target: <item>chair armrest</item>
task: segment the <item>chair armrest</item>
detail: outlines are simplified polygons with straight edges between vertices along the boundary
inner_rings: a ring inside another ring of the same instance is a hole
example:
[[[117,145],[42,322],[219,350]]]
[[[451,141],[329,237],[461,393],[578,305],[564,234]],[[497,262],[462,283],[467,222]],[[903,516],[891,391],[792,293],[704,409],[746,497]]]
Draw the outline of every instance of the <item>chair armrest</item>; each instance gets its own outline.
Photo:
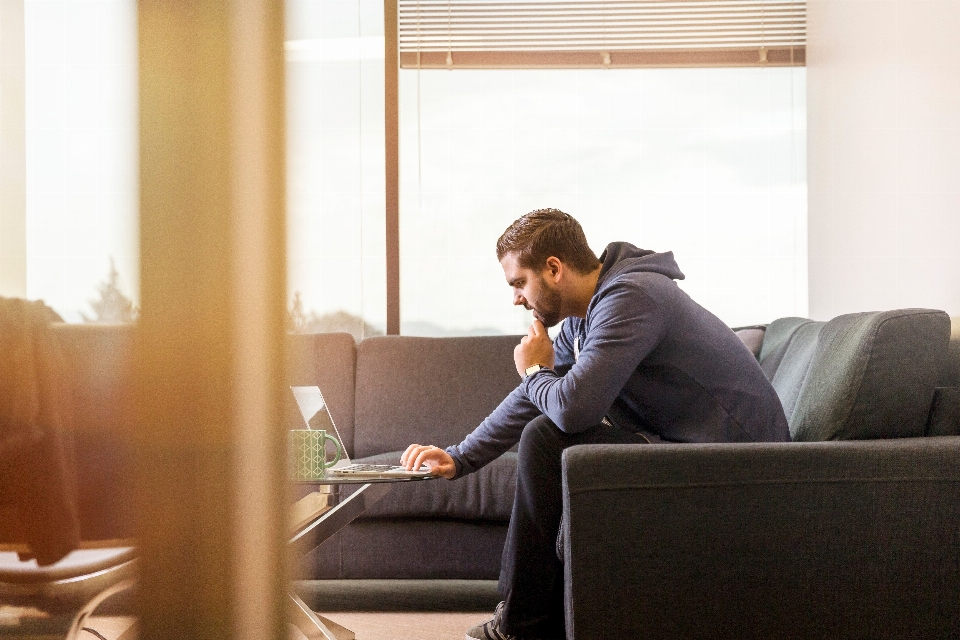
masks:
[[[954,637],[960,626],[960,437],[814,443],[677,445],[585,445],[566,450],[563,462],[565,593],[568,636],[583,640],[618,637],[667,638],[798,638],[827,637],[911,638]]]

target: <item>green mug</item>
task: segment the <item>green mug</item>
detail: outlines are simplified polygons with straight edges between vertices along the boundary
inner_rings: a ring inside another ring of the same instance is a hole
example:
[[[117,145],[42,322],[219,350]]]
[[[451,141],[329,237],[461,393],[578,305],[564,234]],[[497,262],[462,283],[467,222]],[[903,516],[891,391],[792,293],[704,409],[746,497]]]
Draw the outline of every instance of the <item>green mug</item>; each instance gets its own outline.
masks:
[[[290,465],[290,479],[297,481],[306,481],[323,479],[325,475],[325,470],[338,462],[342,454],[342,446],[337,439],[331,436],[324,430],[317,430],[298,429],[289,431],[288,438]],[[327,461],[327,442],[331,442],[336,445],[333,460]]]

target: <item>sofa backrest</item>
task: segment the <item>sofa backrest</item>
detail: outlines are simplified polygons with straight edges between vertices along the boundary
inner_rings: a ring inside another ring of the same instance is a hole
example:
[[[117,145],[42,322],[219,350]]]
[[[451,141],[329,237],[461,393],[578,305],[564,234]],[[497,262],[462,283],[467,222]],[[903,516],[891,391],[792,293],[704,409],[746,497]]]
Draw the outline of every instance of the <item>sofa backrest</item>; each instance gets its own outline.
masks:
[[[944,362],[938,382],[938,387],[960,387],[960,316],[955,316],[950,318],[951,324],[951,329],[948,356]]]
[[[362,457],[402,450],[414,442],[444,447],[458,443],[469,433],[518,385],[520,380],[513,363],[513,350],[519,340],[519,336],[500,336],[437,338],[402,336],[385,336],[365,339],[359,344],[357,360],[355,456]]]
[[[797,402],[803,384],[812,361],[820,331],[825,323],[798,318],[786,318],[776,320],[767,327],[759,358],[761,368],[776,390],[789,422]]]
[[[81,522],[81,538],[87,540],[131,537],[133,528],[132,497],[133,455],[132,440],[129,436],[134,325],[55,323],[52,327],[63,354],[72,385],[62,393],[72,393],[71,401],[78,473],[78,504]],[[352,446],[354,406],[354,377],[356,361],[356,343],[349,333],[333,334],[290,334],[286,339],[288,385],[320,385],[347,447]]]
[[[61,393],[71,393],[72,425],[76,432],[75,445],[78,479],[78,508],[81,524],[81,540],[98,540],[126,538],[133,536],[132,486],[134,453],[131,439],[128,435],[132,386],[132,362],[134,333],[132,325],[78,324],[55,324],[51,325],[59,343],[72,384],[70,390],[64,389]]]
[[[945,366],[950,333],[950,318],[942,311],[919,309],[900,310],[842,315],[825,323],[790,317],[777,320],[768,326],[760,358],[761,367],[781,398],[793,440],[809,441],[923,436],[935,388]]]

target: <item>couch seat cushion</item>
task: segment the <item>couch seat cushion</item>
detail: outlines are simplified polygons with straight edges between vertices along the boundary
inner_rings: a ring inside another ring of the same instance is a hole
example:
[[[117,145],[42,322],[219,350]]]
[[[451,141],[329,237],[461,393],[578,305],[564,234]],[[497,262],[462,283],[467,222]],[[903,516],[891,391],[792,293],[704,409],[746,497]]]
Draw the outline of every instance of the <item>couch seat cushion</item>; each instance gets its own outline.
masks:
[[[396,484],[391,492],[365,512],[363,518],[451,518],[505,522],[509,521],[515,493],[517,457],[515,453],[508,452],[479,471],[453,481],[442,479],[401,483]],[[402,452],[398,451],[352,460],[357,463],[382,464],[397,464]]]

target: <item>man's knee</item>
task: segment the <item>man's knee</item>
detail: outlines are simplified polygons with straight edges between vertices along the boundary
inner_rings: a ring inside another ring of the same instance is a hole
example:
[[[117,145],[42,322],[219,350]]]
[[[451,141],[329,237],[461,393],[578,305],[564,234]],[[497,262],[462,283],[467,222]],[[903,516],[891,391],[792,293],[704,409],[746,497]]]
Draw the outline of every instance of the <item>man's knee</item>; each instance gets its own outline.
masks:
[[[558,442],[559,438],[562,433],[558,427],[545,415],[541,415],[529,422],[522,432],[518,450],[518,455],[525,457],[532,452],[542,452],[546,449],[550,448],[549,444]]]
[[[560,432],[559,428],[545,415],[540,415],[529,422],[521,434],[521,442],[525,439],[532,439],[541,438],[545,436],[551,437]]]

